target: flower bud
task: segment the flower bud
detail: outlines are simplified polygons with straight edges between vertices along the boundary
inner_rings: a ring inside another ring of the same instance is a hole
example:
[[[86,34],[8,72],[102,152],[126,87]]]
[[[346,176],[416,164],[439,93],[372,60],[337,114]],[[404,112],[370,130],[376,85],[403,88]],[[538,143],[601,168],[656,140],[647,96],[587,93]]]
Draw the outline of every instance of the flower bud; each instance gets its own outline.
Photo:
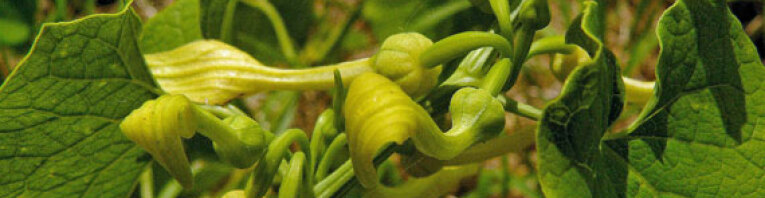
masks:
[[[390,79],[400,86],[409,96],[416,99],[425,96],[436,84],[441,71],[441,66],[429,68],[423,67],[419,59],[420,55],[429,47],[434,44],[431,40],[419,33],[401,33],[390,36],[386,39],[381,46],[380,50],[372,59],[372,66],[376,73],[380,74]]]

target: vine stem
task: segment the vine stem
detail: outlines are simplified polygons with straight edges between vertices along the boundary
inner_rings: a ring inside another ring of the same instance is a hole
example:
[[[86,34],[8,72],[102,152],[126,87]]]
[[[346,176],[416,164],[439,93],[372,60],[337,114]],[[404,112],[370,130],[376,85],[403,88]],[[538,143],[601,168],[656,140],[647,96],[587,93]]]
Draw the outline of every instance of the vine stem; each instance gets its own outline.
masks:
[[[498,26],[499,24],[501,34],[507,38],[512,38],[512,30],[513,30],[511,22],[510,13],[510,8],[509,1],[505,0],[489,0],[490,5],[494,14],[497,18]]]
[[[343,184],[331,197],[344,197],[350,190],[361,184],[353,173],[353,168],[348,170],[353,176],[346,180]],[[391,156],[395,152],[398,147],[394,144],[389,144],[373,159],[373,163],[375,167],[379,166],[381,164]],[[340,171],[335,171],[327,178],[332,177],[336,174],[348,174]],[[346,163],[350,163],[349,159]],[[351,166],[352,167],[352,163]]]
[[[231,33],[233,26],[234,16],[236,9],[239,0],[229,0],[226,6],[221,26],[220,38],[222,42],[228,43],[232,43]]]
[[[505,96],[504,97],[505,100],[503,104],[504,110],[526,118],[528,118],[532,120],[537,121],[541,118],[542,112],[542,110],[527,104],[518,102],[512,99]]]
[[[423,67],[431,68],[450,60],[466,54],[471,51],[481,47],[493,47],[506,56],[511,56],[513,49],[509,41],[500,35],[492,33],[475,31],[469,31],[450,36],[441,40],[440,40],[429,47],[420,55],[420,61]]]
[[[512,133],[489,140],[485,142],[476,144],[453,159],[445,161],[443,165],[460,165],[473,163],[483,161],[510,153],[522,152],[522,151],[535,143],[535,130],[519,130]]]
[[[267,0],[241,0],[245,3],[261,10],[271,22],[275,32],[281,48],[282,52],[287,60],[292,65],[298,65],[297,55],[291,38],[286,27],[282,18],[279,14],[277,9]]]
[[[160,191],[157,197],[158,198],[174,198],[178,196],[183,190],[183,186],[176,180],[171,180],[171,181],[164,185],[164,186]],[[195,160],[191,165],[191,169],[192,175],[196,176],[202,169],[206,167],[204,161],[200,160]]]
[[[636,80],[628,77],[622,77],[625,87],[625,97],[628,102],[640,105],[645,105],[650,98],[653,94],[655,83],[654,81],[648,82]]]
[[[153,174],[152,163],[149,163],[148,167],[143,172],[140,177],[140,187],[141,191],[140,193],[142,198],[153,198],[154,196],[154,189]]]

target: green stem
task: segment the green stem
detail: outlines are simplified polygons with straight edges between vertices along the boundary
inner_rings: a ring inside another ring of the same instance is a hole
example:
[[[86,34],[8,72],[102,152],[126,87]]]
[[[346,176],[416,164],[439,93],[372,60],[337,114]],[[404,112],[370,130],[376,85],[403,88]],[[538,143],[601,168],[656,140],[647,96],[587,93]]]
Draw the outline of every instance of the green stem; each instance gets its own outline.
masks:
[[[506,112],[507,111],[516,114],[520,116],[528,118],[532,120],[538,121],[541,117],[542,113],[542,110],[527,104],[518,102],[512,99],[506,97],[504,98],[505,100],[503,106]]]
[[[498,94],[502,88],[511,70],[510,60],[507,58],[503,58],[492,66],[490,70],[484,78],[479,88],[486,90],[493,96]]]
[[[222,20],[220,36],[220,40],[226,43],[231,43],[233,42],[232,38],[232,34],[233,24],[236,8],[239,2],[239,0],[229,0],[227,3],[224,13],[223,20]]]
[[[154,192],[153,171],[151,167],[151,165],[149,165],[149,167],[144,170],[140,177],[140,187],[141,191],[140,193],[142,198],[153,198],[154,196]]]
[[[289,162],[289,169],[286,175],[283,177],[281,187],[280,185],[278,197],[281,198],[291,198],[298,197],[299,191],[303,182],[303,175],[303,171],[306,158],[304,153],[300,152],[296,152],[292,157]],[[302,186],[303,188],[310,187],[308,186]]]
[[[326,176],[332,163],[336,162],[340,153],[341,153],[347,144],[347,138],[345,133],[342,133],[336,137],[329,146],[326,152],[323,156],[316,170],[315,178],[319,181],[323,180]]]
[[[277,9],[267,0],[241,0],[245,3],[261,10],[271,22],[275,32],[281,48],[282,52],[287,60],[292,65],[298,65],[297,55],[294,48],[294,45],[286,27],[282,18],[279,14]]]
[[[164,185],[162,189],[160,191],[157,197],[158,198],[176,198],[183,190],[183,186],[176,180],[171,180],[171,181]],[[191,165],[191,169],[192,175],[196,176],[202,169],[206,167],[204,161],[200,160],[195,160]]]
[[[333,111],[336,112],[334,119],[334,126],[337,132],[345,131],[345,119],[343,115],[343,106],[347,95],[340,71],[335,69],[334,75],[335,85],[335,90],[333,94],[332,105]]]
[[[213,105],[199,104],[197,106],[202,109],[213,114],[214,115],[219,118],[225,118],[238,115],[246,116],[248,115],[232,104],[228,104],[224,106]]]
[[[339,169],[331,174],[328,178],[336,174],[349,174],[346,171],[351,173],[352,177],[345,182],[336,192],[334,192],[332,197],[344,197],[352,189],[361,184],[353,173],[352,164],[351,165],[351,169],[347,170]],[[398,147],[394,144],[390,144],[383,149],[373,160],[373,165],[376,167],[383,163],[386,160],[395,152]],[[350,163],[351,161],[350,159],[345,163]],[[341,177],[344,178],[346,177]]]
[[[420,55],[420,61],[423,66],[428,68],[433,67],[445,62],[463,55],[475,49],[482,47],[493,47],[506,56],[510,56],[513,50],[511,44],[503,37],[499,35],[491,33],[474,31],[470,31],[453,35],[443,39],[435,43]]]
[[[498,25],[499,25],[501,34],[507,38],[512,38],[512,29],[513,31],[510,15],[511,12],[509,2],[508,0],[489,0],[490,4],[495,16],[497,17]]]
[[[512,70],[503,89],[503,90],[507,90],[513,87],[517,79],[523,64],[526,60],[529,50],[531,43],[532,43],[535,31],[532,29],[522,27],[522,29],[514,35],[514,52],[512,60]]]
[[[314,186],[314,190],[318,198],[326,198],[330,197],[341,189],[347,183],[353,179],[354,175],[351,162],[352,161],[348,160],[344,163],[330,175],[326,178],[322,180]],[[340,193],[339,196],[334,197],[344,197]]]
[[[526,59],[528,59],[537,55],[546,54],[552,54],[556,53],[563,54],[569,54],[573,52],[577,47],[576,45],[566,44],[564,36],[553,36],[549,37],[546,37],[533,42],[530,47],[529,52]]]
[[[625,97],[628,103],[633,103],[639,105],[645,105],[652,95],[654,90],[655,82],[651,81],[652,82],[647,82],[641,81],[626,77],[622,77],[625,87]]]
[[[236,133],[233,128],[232,128],[217,117],[211,113],[208,112],[197,106],[192,106],[194,114],[195,120],[198,126],[197,131],[219,145],[224,146],[239,146],[239,144],[242,144],[238,137],[235,135]]]
[[[510,153],[522,152],[522,151],[535,143],[535,130],[518,130],[506,136],[501,136],[487,141],[485,142],[476,144],[459,155],[452,159],[445,161],[444,164],[449,166],[456,165],[461,165],[479,162]]]
[[[326,146],[325,140],[327,137],[329,130],[334,130],[334,125],[333,127],[335,114],[332,109],[328,109],[321,113],[317,119],[310,139],[310,147],[311,159],[315,159],[310,162],[312,167],[317,167],[317,159],[324,154]],[[321,179],[317,177],[318,181]]]
[[[273,181],[273,179],[283,158],[288,155],[290,145],[295,142],[301,147],[303,151],[309,152],[309,142],[307,136],[302,130],[296,129],[288,129],[281,135],[271,142],[264,157],[258,163],[253,174],[248,182],[245,190],[248,197],[262,197],[267,191]],[[309,167],[306,173],[309,177],[308,181],[312,180],[313,171]],[[311,161],[311,158],[306,160]]]

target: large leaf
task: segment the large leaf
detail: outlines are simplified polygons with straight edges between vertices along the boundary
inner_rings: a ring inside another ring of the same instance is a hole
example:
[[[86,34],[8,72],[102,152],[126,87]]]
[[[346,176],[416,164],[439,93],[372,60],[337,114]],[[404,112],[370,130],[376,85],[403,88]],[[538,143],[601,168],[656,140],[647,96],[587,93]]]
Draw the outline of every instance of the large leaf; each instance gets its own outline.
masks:
[[[118,126],[121,119],[146,100],[155,97],[154,84],[143,62],[136,40],[141,28],[140,20],[132,10],[125,10],[117,14],[96,15],[72,22],[44,25],[31,51],[0,89],[0,168],[0,197],[124,197],[130,192],[147,161],[141,149],[123,136]]]
[[[765,153],[765,129],[759,119],[764,116],[762,100],[765,91],[760,90],[764,81],[765,71],[753,45],[744,32],[740,24],[727,8],[725,1],[705,0],[679,0],[661,17],[657,31],[662,50],[657,68],[657,85],[654,97],[649,102],[641,116],[626,134],[620,134],[597,141],[598,135],[606,132],[608,118],[594,115],[613,114],[614,110],[606,108],[581,108],[586,107],[604,107],[612,104],[602,98],[582,98],[575,101],[578,114],[568,114],[561,119],[550,119],[558,116],[554,108],[547,108],[539,132],[540,164],[540,177],[544,192],[552,197],[764,197]],[[595,89],[575,81],[569,81],[566,88],[575,83],[581,88],[581,92],[597,92],[603,94],[608,91]],[[571,97],[577,93],[564,92],[560,98]],[[559,125],[556,120],[565,120],[566,125]],[[562,99],[550,106],[560,106]],[[588,18],[585,13],[583,22]]]
[[[662,50],[657,68],[657,88],[653,100],[643,113],[629,136],[617,140],[619,146],[630,148],[626,153],[621,148],[622,161],[629,162],[628,195],[637,197],[656,196],[715,197],[765,197],[762,187],[765,183],[765,151],[765,123],[759,121],[763,116],[765,91],[760,90],[764,81],[765,71],[755,48],[742,29],[741,25],[728,9],[724,1],[703,0],[681,0],[667,10],[660,20],[658,28],[658,36]]]

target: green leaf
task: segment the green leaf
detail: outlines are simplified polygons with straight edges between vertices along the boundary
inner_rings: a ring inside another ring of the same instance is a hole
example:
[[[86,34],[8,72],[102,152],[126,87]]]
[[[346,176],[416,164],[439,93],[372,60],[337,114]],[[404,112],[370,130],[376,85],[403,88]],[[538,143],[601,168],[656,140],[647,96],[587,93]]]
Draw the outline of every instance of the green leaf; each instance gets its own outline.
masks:
[[[585,14],[575,19],[568,31],[566,37],[567,42],[576,44],[584,47],[590,55],[594,57],[591,61],[577,68],[567,79],[559,97],[551,102],[545,109],[538,130],[537,140],[539,156],[538,166],[540,183],[546,196],[551,197],[618,197],[616,192],[624,191],[623,187],[618,185],[624,182],[610,176],[609,172],[610,168],[607,155],[600,150],[600,141],[612,122],[617,118],[623,105],[623,85],[621,81],[620,72],[613,55],[610,51],[604,48],[598,28],[603,28],[596,23],[597,17],[591,13],[599,6],[595,2],[586,3]]]
[[[200,23],[200,4],[199,0],[178,0],[158,13],[153,17],[147,21],[140,38],[140,45],[141,51],[145,54],[149,54],[171,50],[193,41],[198,40],[203,38]]]
[[[118,126],[121,119],[145,101],[156,96],[153,82],[145,66],[136,42],[141,26],[140,19],[131,9],[115,14],[95,15],[71,22],[44,25],[31,51],[0,88],[0,168],[0,197],[124,197],[130,192],[148,160],[141,149],[123,136]]]
[[[657,82],[655,92],[639,118],[626,133],[603,136],[610,125],[615,106],[605,95],[612,92],[605,89],[603,83],[589,85],[575,80],[587,71],[586,67],[574,71],[575,78],[567,82],[561,97],[545,110],[538,137],[540,182],[547,197],[764,197],[765,191],[760,190],[765,183],[763,179],[765,163],[765,130],[759,120],[764,116],[761,102],[765,91],[760,90],[764,81],[765,71],[754,46],[742,29],[741,25],[728,9],[724,1],[702,0],[679,0],[663,14],[657,29],[659,42],[662,48],[657,69]],[[602,97],[575,97],[586,93],[596,93]],[[586,11],[583,20],[586,28],[589,15]],[[579,90],[574,93],[566,88]]]

